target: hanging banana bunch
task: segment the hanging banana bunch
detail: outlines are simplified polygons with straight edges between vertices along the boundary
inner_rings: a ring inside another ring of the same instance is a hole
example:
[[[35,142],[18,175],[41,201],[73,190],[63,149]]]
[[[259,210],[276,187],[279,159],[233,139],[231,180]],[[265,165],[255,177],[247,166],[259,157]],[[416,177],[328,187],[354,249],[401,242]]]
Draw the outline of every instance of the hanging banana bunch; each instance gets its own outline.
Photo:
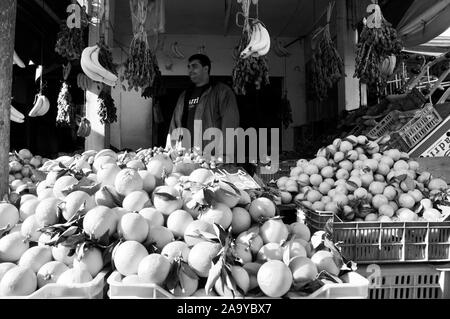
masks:
[[[50,106],[48,98],[43,95],[42,93],[38,93],[35,97],[35,98],[32,110],[31,109],[28,115],[30,117],[36,117],[45,115],[49,110]]]
[[[17,123],[24,123],[24,120],[25,116],[19,111],[14,107],[11,104],[10,107],[10,120]]]
[[[91,82],[90,78],[83,73],[79,73],[77,76],[77,86],[84,91],[88,90],[90,88]]]
[[[83,117],[80,122],[79,128],[78,128],[77,132],[77,136],[85,138],[86,137],[90,135],[91,130],[91,126],[90,122],[87,118]]]
[[[69,127],[73,122],[74,106],[71,95],[69,91],[69,84],[67,83],[67,79],[71,69],[70,61],[67,66],[63,66],[63,82],[58,96],[57,105],[58,110],[57,112],[56,125],[62,127]]]
[[[82,53],[80,63],[83,71],[87,77],[94,81],[100,82],[110,86],[115,86],[117,82],[118,78],[116,74],[116,67],[112,61],[112,56],[110,50],[102,40],[99,43],[93,46],[85,48]]]
[[[253,22],[250,24],[249,12],[251,0],[242,0],[242,13],[238,13],[237,17],[241,14],[245,17],[242,34],[237,51],[239,54],[232,72],[233,82],[233,89],[237,95],[245,95],[249,86],[253,86],[259,90],[261,86],[269,83],[268,65],[265,56],[270,49],[270,37],[268,32],[264,25],[257,19],[252,19]]]

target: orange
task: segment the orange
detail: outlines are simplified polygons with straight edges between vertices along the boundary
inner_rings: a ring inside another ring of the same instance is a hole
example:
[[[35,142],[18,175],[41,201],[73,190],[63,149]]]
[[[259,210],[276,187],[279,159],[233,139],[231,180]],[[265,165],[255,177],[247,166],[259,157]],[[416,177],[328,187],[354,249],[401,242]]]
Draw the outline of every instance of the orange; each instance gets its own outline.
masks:
[[[374,208],[379,209],[381,206],[386,205],[387,205],[389,201],[384,195],[376,194],[372,199],[372,204]]]
[[[321,174],[323,178],[332,178],[334,175],[334,169],[330,166],[326,166],[321,169],[320,174]]]
[[[345,169],[339,169],[336,173],[336,179],[341,180],[347,180],[349,177],[350,176],[349,171],[348,171]]]
[[[144,257],[140,262],[138,268],[138,273],[139,281],[145,283],[150,283],[158,285],[162,285],[166,279],[169,273],[171,266],[170,261],[164,256],[160,254],[154,253]]]
[[[398,199],[398,200],[400,207],[409,209],[413,208],[415,204],[415,200],[414,199],[411,195],[407,194],[401,194]]]
[[[118,272],[125,276],[139,273],[138,272],[138,268],[140,263],[148,254],[147,250],[143,245],[138,242],[134,241],[125,241],[117,246],[114,250],[112,257],[116,268]]]
[[[261,226],[259,231],[264,243],[265,244],[273,242],[274,243],[281,243],[287,239],[289,233],[288,228],[281,220],[268,220]]]
[[[0,203],[0,228],[4,228],[9,225],[9,227],[12,227],[19,222],[19,217],[20,215],[18,209],[13,205],[9,203]]]
[[[319,174],[312,174],[310,177],[310,184],[314,186],[318,186],[322,183],[323,179],[321,175]]]
[[[394,215],[395,211],[394,207],[393,207],[389,204],[382,204],[378,209],[379,214],[382,215],[389,217],[392,217]]]
[[[166,222],[167,228],[173,233],[174,237],[183,237],[186,229],[188,225],[192,222],[193,222],[193,217],[187,212],[183,210],[176,210],[169,215]]]
[[[188,257],[188,262],[189,266],[193,269],[198,276],[203,277],[207,277],[210,269],[212,265],[212,259],[217,255],[221,248],[220,244],[208,242],[204,241],[205,242],[200,242],[196,244],[192,247]]]
[[[314,280],[318,274],[317,266],[309,259],[305,256],[301,256],[293,258],[289,264],[289,267],[292,273],[294,282],[300,284],[308,283]]]
[[[259,286],[263,293],[269,297],[280,297],[287,293],[292,285],[293,279],[292,274],[288,266],[287,266],[282,262],[278,260],[272,260],[263,264],[260,268],[257,274],[257,281]]]
[[[264,197],[260,197],[252,201],[249,208],[249,212],[251,216],[253,221],[259,221],[261,217],[274,217],[276,212],[276,207],[274,203],[269,199]]]
[[[369,189],[368,189],[371,194],[375,195],[379,194],[383,194],[385,186],[386,186],[385,183],[376,181],[374,181],[369,185]]]

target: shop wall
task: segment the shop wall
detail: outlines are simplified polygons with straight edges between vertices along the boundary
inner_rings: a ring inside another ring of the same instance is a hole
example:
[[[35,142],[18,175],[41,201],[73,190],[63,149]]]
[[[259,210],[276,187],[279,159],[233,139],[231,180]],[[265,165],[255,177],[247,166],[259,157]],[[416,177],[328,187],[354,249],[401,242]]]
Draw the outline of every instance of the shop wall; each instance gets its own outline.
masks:
[[[173,76],[187,75],[187,58],[196,52],[201,45],[205,46],[206,54],[212,59],[212,75],[230,75],[234,64],[231,54],[234,47],[239,42],[239,37],[235,36],[191,35],[164,35],[164,50],[157,53],[162,75]],[[113,91],[117,106],[121,105],[118,117],[119,122],[111,125],[111,144],[120,149],[146,147],[151,146],[151,100],[140,98],[140,92],[127,92],[119,85]],[[268,55],[269,67],[271,76],[285,76],[286,69],[286,88],[288,92],[288,97],[291,103],[294,123],[286,130],[282,132],[283,150],[293,150],[294,143],[293,138],[293,126],[298,126],[305,123],[305,100],[304,55],[303,42],[299,41],[288,48],[292,55],[286,59],[286,68],[284,58],[280,58],[271,52]],[[131,40],[131,35],[116,34],[114,51],[115,61],[125,61],[127,48]],[[178,42],[179,49],[184,53],[186,59],[178,59],[170,58],[170,46],[174,41]],[[283,43],[287,43],[293,40],[292,38],[282,38]],[[166,64],[173,64],[169,70]]]

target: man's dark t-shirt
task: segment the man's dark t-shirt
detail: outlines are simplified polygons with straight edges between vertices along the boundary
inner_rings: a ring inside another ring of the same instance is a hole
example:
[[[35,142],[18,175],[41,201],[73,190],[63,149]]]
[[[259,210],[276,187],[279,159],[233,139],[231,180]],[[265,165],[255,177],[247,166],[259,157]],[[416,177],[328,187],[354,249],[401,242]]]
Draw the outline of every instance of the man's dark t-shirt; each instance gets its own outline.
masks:
[[[195,87],[188,89],[185,96],[183,116],[182,117],[183,127],[187,128],[191,134],[191,145],[193,145],[194,133],[194,122],[196,109],[200,99],[203,93],[209,88],[210,84],[205,85],[200,87]]]

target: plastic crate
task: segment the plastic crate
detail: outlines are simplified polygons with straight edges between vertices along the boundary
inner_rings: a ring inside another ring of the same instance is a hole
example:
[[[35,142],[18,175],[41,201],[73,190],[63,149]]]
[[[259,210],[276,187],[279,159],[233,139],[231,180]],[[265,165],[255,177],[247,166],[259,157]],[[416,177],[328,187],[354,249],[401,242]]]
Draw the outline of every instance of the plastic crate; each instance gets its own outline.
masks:
[[[412,148],[416,145],[430,133],[442,122],[442,118],[437,111],[431,104],[427,104],[420,112],[416,113],[416,115],[398,131],[393,134],[393,142],[391,146],[399,149],[405,152],[409,151]]]
[[[304,212],[305,222],[313,232],[325,229],[325,224],[331,220],[332,236],[334,243],[340,242],[341,252],[347,258],[359,264],[376,263],[450,262],[450,221],[432,222],[343,222],[331,212],[316,211],[309,209],[300,208],[299,210]]]
[[[279,163],[279,167],[277,172],[269,174],[266,174],[262,173],[262,169],[265,165],[258,166],[256,173],[261,179],[265,184],[267,184],[272,181],[275,181],[280,178],[284,176],[289,176],[291,168],[296,166],[296,160],[287,160]]]
[[[358,273],[354,272],[350,272],[342,276],[343,284],[326,284],[313,293],[307,296],[299,296],[291,293],[287,296],[292,299],[310,299],[314,298],[321,299],[341,299],[345,298],[352,299],[366,299],[368,295],[368,289],[369,281]],[[110,288],[108,294],[109,299],[194,299],[199,297],[176,297],[158,285],[142,283],[140,284],[132,284],[126,285],[122,283],[122,276],[119,272],[115,271],[107,279]],[[258,299],[261,297],[256,297],[246,296],[245,299]],[[204,298],[214,299],[223,297],[209,296]]]
[[[332,222],[334,219],[334,213],[330,211],[318,211],[301,209],[304,213],[305,219],[305,223],[310,229],[313,233],[317,231],[324,230],[325,228],[326,223],[331,220]]]
[[[418,265],[379,265],[373,264],[357,268],[357,272],[367,278],[369,282],[369,299],[450,299],[450,265],[434,265],[430,264]]]
[[[75,284],[68,286],[55,283],[48,284],[27,296],[22,296],[0,297],[2,299],[103,299],[107,276],[110,272],[110,270],[102,270],[93,280],[87,283],[79,284]]]
[[[347,258],[359,264],[373,263],[444,262],[450,261],[450,221],[438,222],[340,222],[335,220],[332,225],[334,242],[341,242],[340,246],[342,254]]]
[[[370,138],[375,139],[380,137],[389,132],[391,127],[396,124],[397,121],[401,112],[396,110],[395,110],[388,113],[375,127],[371,129],[367,135]]]

